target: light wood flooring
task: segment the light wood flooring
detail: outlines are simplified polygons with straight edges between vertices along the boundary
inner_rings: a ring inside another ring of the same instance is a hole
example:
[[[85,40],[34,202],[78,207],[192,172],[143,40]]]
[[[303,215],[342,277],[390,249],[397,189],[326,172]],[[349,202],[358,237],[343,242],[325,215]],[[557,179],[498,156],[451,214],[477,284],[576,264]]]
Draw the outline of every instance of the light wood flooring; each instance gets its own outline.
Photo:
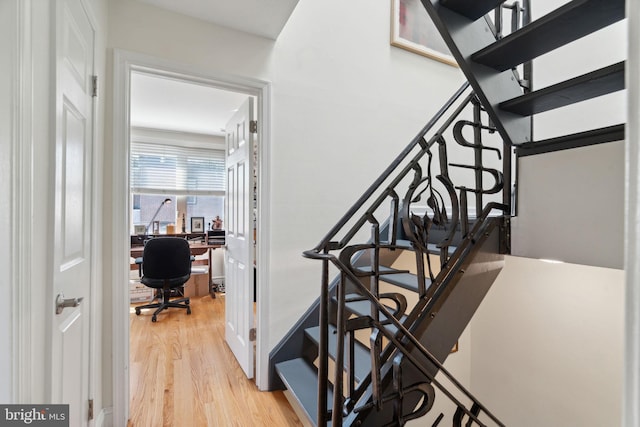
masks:
[[[224,295],[214,299],[209,296],[191,297],[192,315],[187,315],[184,309],[168,309],[159,314],[157,323],[151,323],[151,310],[146,310],[138,317],[132,309],[130,316],[130,414],[129,427],[146,427],[169,426],[179,427],[230,426],[268,426],[273,427],[302,426],[282,392],[260,392],[252,380],[247,379],[224,340]]]

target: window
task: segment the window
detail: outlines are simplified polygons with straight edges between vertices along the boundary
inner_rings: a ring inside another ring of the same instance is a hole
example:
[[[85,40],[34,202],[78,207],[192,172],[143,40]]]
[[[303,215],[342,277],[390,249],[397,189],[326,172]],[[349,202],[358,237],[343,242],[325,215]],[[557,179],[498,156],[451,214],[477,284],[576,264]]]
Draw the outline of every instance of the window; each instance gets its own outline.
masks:
[[[225,154],[223,150],[216,150],[136,142],[131,144],[131,193],[175,194],[188,196],[207,195],[224,195],[225,189]]]
[[[190,233],[190,217],[205,217],[205,228],[209,230],[211,221],[217,216],[223,218],[224,212],[225,178],[225,152],[220,150],[176,146],[151,143],[133,142],[131,146],[130,166],[131,176],[132,212],[132,229],[137,225],[149,226],[152,221],[159,221],[161,234],[166,232],[166,225],[175,224],[177,232],[182,232],[184,219],[184,230]],[[165,199],[170,199],[171,203],[162,204]]]

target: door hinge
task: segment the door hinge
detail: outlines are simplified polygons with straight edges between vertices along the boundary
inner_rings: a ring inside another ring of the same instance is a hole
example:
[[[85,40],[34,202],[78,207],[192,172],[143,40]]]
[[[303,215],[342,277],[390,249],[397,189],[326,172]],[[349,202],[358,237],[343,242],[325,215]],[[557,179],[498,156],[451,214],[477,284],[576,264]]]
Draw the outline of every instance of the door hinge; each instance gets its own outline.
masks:
[[[256,328],[251,328],[249,332],[249,339],[251,342],[256,341]]]
[[[257,133],[258,131],[257,121],[256,120],[252,120],[251,122],[250,120],[250,132],[253,133]]]
[[[92,75],[92,97],[97,97],[98,87],[98,76],[94,75],[93,77]]]
[[[93,420],[94,416],[94,410],[93,403],[93,399],[89,399],[88,410],[88,420]]]

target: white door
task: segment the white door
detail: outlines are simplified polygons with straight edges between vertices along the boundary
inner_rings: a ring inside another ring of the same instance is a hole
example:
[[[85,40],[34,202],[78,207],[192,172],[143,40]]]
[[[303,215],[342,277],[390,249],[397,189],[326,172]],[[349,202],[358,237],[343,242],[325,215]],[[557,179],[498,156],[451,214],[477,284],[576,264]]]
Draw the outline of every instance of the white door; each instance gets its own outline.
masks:
[[[93,65],[94,31],[79,0],[57,0],[56,5],[56,72],[55,141],[54,236],[52,252],[53,262],[53,290],[51,304],[51,365],[49,370],[51,377],[51,403],[69,404],[70,426],[88,426],[89,372],[90,284],[91,276],[91,206],[92,194],[91,190],[93,115]],[[64,300],[68,306],[60,311],[55,307]]]
[[[225,313],[225,336],[228,344],[248,378],[253,378],[253,365],[254,351],[249,336],[254,323],[253,314],[253,273],[254,267],[253,244],[253,183],[254,179],[253,166],[253,135],[250,129],[250,124],[253,119],[253,98],[248,98],[234,115],[227,125],[226,134],[227,160],[226,226],[225,281],[226,294]]]

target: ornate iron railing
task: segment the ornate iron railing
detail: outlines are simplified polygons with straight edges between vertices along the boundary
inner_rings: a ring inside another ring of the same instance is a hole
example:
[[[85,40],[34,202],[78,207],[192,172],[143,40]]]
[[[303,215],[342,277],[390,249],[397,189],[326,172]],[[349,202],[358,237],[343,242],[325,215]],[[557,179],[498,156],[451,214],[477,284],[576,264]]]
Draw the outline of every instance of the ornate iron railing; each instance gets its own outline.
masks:
[[[304,253],[306,257],[322,260],[322,277],[319,320],[321,328],[318,358],[318,425],[349,425],[359,414],[392,401],[394,405],[394,425],[403,425],[408,420],[426,414],[432,407],[436,388],[456,406],[453,424],[461,426],[464,417],[468,417],[467,425],[484,425],[479,417],[487,418],[497,425],[504,425],[470,393],[414,335],[416,327],[437,300],[445,297],[448,287],[478,241],[499,223],[511,214],[511,148],[505,145],[486,115],[480,102],[466,82],[445,104],[392,163],[328,233],[316,247]],[[388,273],[381,263],[382,255],[408,248],[415,254],[418,302],[411,308],[402,294],[380,292],[381,277]],[[370,329],[371,373],[357,384],[355,379],[353,355],[356,331]],[[333,393],[332,409],[328,411],[327,392],[329,385],[328,339],[331,307],[335,307],[337,349],[334,374],[331,378]],[[401,384],[402,361],[408,361],[426,378],[424,382],[407,386]],[[349,319],[347,305],[357,300],[370,303],[370,314]],[[402,400],[409,393],[417,393],[421,405],[409,414],[402,413]],[[512,22],[519,22],[522,7],[517,3],[507,6],[516,12]],[[331,289],[329,280],[334,270],[341,276],[336,287]],[[501,33],[502,11],[497,13],[496,38]],[[393,378],[393,393],[383,394],[389,377]],[[439,372],[455,391],[450,391],[436,376]],[[449,163],[450,151],[455,151],[456,163]],[[437,426],[443,417],[441,413],[432,425]],[[394,309],[388,307],[382,300],[389,301]]]

